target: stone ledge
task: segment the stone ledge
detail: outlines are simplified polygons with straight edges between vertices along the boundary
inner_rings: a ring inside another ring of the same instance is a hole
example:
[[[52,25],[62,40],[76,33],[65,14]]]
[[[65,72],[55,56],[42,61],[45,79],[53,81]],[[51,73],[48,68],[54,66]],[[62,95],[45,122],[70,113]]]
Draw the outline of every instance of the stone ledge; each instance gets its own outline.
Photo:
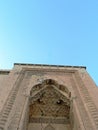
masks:
[[[0,70],[0,76],[1,74],[4,75],[8,75],[10,72],[10,70]]]
[[[14,67],[15,65],[24,66],[39,66],[52,67],[61,67],[66,68],[64,67],[69,68],[82,68],[86,69],[86,67],[84,66],[75,66],[63,65],[55,65],[43,64],[33,64],[21,63],[14,63]]]

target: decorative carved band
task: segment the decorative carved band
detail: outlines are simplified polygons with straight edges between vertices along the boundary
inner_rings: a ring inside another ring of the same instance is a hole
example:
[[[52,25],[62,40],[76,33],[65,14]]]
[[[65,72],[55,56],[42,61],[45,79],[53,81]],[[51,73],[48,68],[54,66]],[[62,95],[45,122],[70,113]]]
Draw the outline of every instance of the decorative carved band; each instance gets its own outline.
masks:
[[[41,117],[33,117],[28,121],[31,123],[49,123],[54,124],[52,123],[59,124],[69,124],[69,119],[65,118],[55,118]]]
[[[86,104],[91,115],[93,120],[94,120],[97,130],[98,128],[98,110],[95,105],[93,101],[92,100],[92,99],[89,94],[89,93],[82,80],[78,73],[75,74],[75,75],[77,82],[79,85],[80,92],[82,93],[84,100]]]
[[[17,93],[19,88],[19,85],[23,79],[23,75],[19,75],[19,76],[16,81],[12,90],[9,95],[7,100],[5,104],[1,114],[0,117],[0,130],[4,130],[4,128],[10,113],[13,105],[16,98]]]
[[[74,72],[78,70],[71,69],[67,70],[69,69],[53,69],[49,68],[51,69],[43,68],[23,68],[23,70],[27,73],[28,72],[30,74],[46,74],[48,72],[55,72],[55,74],[58,73],[61,74],[66,73],[70,74],[74,73],[76,73]],[[61,72],[62,73],[60,73],[60,72]]]

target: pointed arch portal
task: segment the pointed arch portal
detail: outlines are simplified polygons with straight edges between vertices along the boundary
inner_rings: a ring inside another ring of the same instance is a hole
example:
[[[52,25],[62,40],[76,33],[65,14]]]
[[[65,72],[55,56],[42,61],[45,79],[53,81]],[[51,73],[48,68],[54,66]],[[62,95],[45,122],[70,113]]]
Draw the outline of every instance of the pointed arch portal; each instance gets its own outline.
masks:
[[[46,79],[42,83],[34,85],[32,88],[30,92],[30,96],[29,113],[29,121],[28,130],[35,130],[36,127],[36,130],[57,130],[58,125],[59,123],[59,129],[63,129],[64,126],[64,130],[69,130],[70,130],[69,125],[70,127],[70,118],[69,120],[70,112],[70,93],[68,89],[64,86],[59,84],[54,80],[50,79]]]

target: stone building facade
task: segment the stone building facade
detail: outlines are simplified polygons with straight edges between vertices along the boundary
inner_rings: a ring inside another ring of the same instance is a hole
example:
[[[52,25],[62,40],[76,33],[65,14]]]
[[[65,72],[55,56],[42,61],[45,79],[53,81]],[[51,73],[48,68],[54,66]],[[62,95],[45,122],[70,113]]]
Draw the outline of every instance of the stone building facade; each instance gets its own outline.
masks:
[[[31,64],[25,64],[15,63],[13,68],[10,70],[1,70],[0,73],[0,130],[98,130],[98,89],[94,82],[86,70],[86,67],[80,66],[61,66],[53,65]]]

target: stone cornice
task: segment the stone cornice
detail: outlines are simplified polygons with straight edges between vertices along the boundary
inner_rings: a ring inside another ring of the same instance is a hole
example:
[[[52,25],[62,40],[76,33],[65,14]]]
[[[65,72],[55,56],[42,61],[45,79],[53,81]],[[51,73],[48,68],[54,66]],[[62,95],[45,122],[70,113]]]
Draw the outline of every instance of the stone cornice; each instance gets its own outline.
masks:
[[[14,63],[14,67],[15,65],[24,66],[26,67],[27,66],[32,66],[45,67],[49,67],[53,68],[54,67],[67,68],[82,68],[86,69],[86,67],[84,66],[76,66],[62,65],[56,65],[42,64],[33,64],[19,63]]]
[[[10,72],[10,70],[0,70],[0,75],[8,75]]]

